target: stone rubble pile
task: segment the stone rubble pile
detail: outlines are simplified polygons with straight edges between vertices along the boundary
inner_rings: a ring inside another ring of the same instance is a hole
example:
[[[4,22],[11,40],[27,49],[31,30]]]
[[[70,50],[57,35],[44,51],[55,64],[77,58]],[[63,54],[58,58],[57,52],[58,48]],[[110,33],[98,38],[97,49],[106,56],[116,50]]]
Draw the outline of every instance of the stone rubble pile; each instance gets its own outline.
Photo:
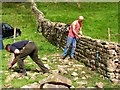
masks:
[[[49,63],[50,65],[50,62],[54,65],[55,62],[58,62],[58,63],[56,63],[54,67],[57,67],[55,68],[54,68],[50,66],[47,66],[51,68],[50,71],[52,73],[43,74],[42,71],[41,71],[36,68],[31,69],[33,70],[27,71],[27,76],[22,76],[22,74],[20,73],[14,72],[16,71],[12,71],[10,72],[6,71],[2,72],[6,75],[6,80],[4,81],[8,84],[4,84],[4,87],[7,88],[11,88],[13,87],[12,84],[11,84],[14,79],[18,79],[18,80],[22,79],[33,80],[33,81],[38,79],[37,77],[42,75],[46,77],[42,79],[44,80],[35,81],[34,83],[22,86],[21,88],[37,88],[35,89],[40,88],[40,89],[47,88],[75,88],[75,87],[72,82],[76,82],[77,86],[76,88],[83,88],[87,87],[87,88],[91,88],[91,87],[88,87],[88,82],[89,84],[88,79],[92,78],[92,76],[91,76],[85,71],[84,71],[86,67],[85,66],[85,65],[78,64],[79,61],[75,61],[77,62],[70,60],[69,61],[67,57],[66,59],[61,61],[60,57],[61,55],[59,54],[58,56],[58,53],[56,58],[55,56],[57,55],[51,55],[46,57],[46,56],[41,59],[46,62],[50,61]],[[99,82],[94,83],[94,87],[92,87],[92,88],[96,88],[96,86],[99,88],[104,87],[104,84],[98,81]],[[67,75],[69,75],[69,78],[64,77]],[[50,57],[51,57],[51,59],[47,59]],[[52,61],[54,58],[54,62]],[[64,63],[59,63],[61,62],[62,62]],[[67,63],[65,62],[68,61]]]
[[[80,61],[85,63],[88,66],[96,70],[101,74],[105,76],[110,78],[110,80],[114,82],[115,83],[116,83],[120,84],[120,66],[119,68],[120,64],[120,46],[116,43],[107,43],[109,42],[94,39],[85,37],[84,37],[80,39],[79,39],[77,43],[78,43],[76,47],[77,48],[75,54],[75,58]]]
[[[22,88],[41,88],[39,89],[48,88],[66,88],[70,89],[72,86],[73,88],[71,80],[56,73],[55,74],[51,74],[46,78],[40,81],[38,82],[40,83],[34,82],[36,83],[26,85],[21,87]]]
[[[60,63],[61,62],[60,55],[60,54],[56,56],[58,57],[55,57],[56,55],[51,56],[53,57],[52,60],[50,60],[53,64],[58,61],[59,63],[58,63],[54,66],[57,68],[53,69],[52,69],[53,68],[49,66],[51,69],[51,73],[50,75],[49,73],[47,77],[42,80],[39,81],[39,84],[38,82],[34,82],[34,83],[23,86],[20,88],[41,88],[39,89],[48,88],[66,88],[71,89],[69,88],[74,88],[74,86],[72,84],[72,80],[77,81],[75,82],[79,82],[76,84],[81,85],[78,87],[85,87],[87,85],[87,81],[86,80],[82,80],[80,84],[79,81],[80,83],[79,79],[79,75],[80,76],[77,71],[78,71],[84,68],[85,66],[83,65],[75,64],[75,62],[66,60],[68,59],[68,58],[63,61],[62,59],[62,62],[64,63]],[[40,74],[36,72],[32,73],[28,72],[27,73],[31,78],[28,79],[34,80],[32,79],[33,75],[35,77],[36,75],[40,75]],[[43,57],[42,60],[48,62],[48,58],[47,57]],[[73,78],[69,78],[69,79],[63,76],[64,75],[68,75],[68,74]],[[85,71],[83,71],[82,70],[81,75],[85,76],[82,74],[85,74]],[[52,61],[54,58],[54,62]],[[65,62],[68,61],[67,63]],[[74,63],[74,67],[73,65]]]
[[[120,44],[114,43],[109,43],[105,41],[94,39],[85,36],[85,37],[80,38],[77,43],[75,54],[75,58],[80,61],[84,63],[88,66],[96,70],[101,74],[107,77],[112,81],[115,83],[120,84]],[[63,23],[53,22],[45,18],[43,13],[39,10],[37,8],[35,4],[36,3],[32,3],[32,9],[37,18],[39,30],[48,40],[50,42],[54,45],[55,45],[63,49],[66,43],[66,40],[68,32],[68,28],[65,28],[65,25],[67,25]]]

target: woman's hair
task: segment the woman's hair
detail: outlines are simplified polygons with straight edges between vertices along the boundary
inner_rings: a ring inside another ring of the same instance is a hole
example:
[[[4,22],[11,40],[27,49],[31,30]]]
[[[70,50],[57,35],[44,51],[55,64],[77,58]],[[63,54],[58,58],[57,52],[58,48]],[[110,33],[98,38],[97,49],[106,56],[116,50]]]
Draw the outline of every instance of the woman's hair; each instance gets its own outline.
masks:
[[[8,48],[10,45],[11,44],[7,44],[5,48],[7,51],[8,49]]]

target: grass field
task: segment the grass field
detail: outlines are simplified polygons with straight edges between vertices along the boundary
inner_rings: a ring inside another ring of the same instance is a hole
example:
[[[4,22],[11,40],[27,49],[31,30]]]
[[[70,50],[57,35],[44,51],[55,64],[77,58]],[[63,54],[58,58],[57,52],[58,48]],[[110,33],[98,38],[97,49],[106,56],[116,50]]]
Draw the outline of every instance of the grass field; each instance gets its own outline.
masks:
[[[107,28],[109,27],[111,30],[111,34],[117,34],[118,32],[118,3],[80,3],[80,7],[79,9],[76,3],[47,3],[49,2],[41,3],[37,2],[37,5],[40,10],[45,14],[46,18],[50,19],[51,21],[68,23],[72,23],[79,15],[83,15],[85,18],[84,22],[83,23],[83,34],[90,37],[98,39],[107,40]],[[35,17],[31,10],[30,3],[2,3],[2,22],[6,22],[12,25],[12,26],[20,28],[22,32],[22,35],[18,37],[17,37],[16,41],[23,40],[32,40],[37,44],[39,51],[39,56],[40,58],[44,56],[42,55],[48,55],[56,53],[62,53],[62,51],[57,51],[57,47],[54,46],[49,43],[42,35],[37,32],[37,27]],[[104,87],[109,88],[113,88],[118,87],[110,82],[109,80],[104,80],[99,76],[101,75],[94,73],[96,74],[92,76],[96,78],[95,79],[93,78],[89,80],[89,82],[88,86],[94,86],[93,84],[97,81],[102,81],[104,82],[106,86]],[[11,82],[14,88],[18,88],[24,85],[35,82],[44,78],[44,76],[39,76],[37,80],[29,80],[25,79],[19,80],[19,83],[20,84],[15,83],[18,81],[18,79],[15,79]],[[2,70],[4,71],[8,71],[7,68],[7,62],[9,55],[9,53],[4,50],[3,49],[2,56]],[[4,44],[5,45],[9,43],[13,43],[13,39],[11,38],[9,39],[5,39],[3,40]],[[113,35],[111,37],[111,41],[117,42],[119,38]],[[6,75],[3,74],[2,79],[3,86],[4,84],[8,84],[3,81],[6,79]],[[32,64],[34,65],[26,65],[27,68],[30,68],[34,66],[36,67],[36,65]],[[92,74],[91,72],[86,69],[86,73],[88,71],[88,73]],[[76,85],[76,82],[73,82],[74,85]],[[31,61],[28,57],[27,60],[29,60]],[[54,65],[50,65],[53,66],[54,68]],[[69,76],[70,75],[66,76],[69,77]]]
[[[71,22],[77,19],[79,15],[83,15],[85,18],[84,22],[83,23],[83,33],[88,36],[91,36],[93,38],[105,40],[107,40],[107,29],[110,28],[111,32],[111,34],[117,34],[118,32],[118,3],[106,3],[102,2],[104,3],[80,3],[80,7],[79,9],[76,3],[45,3],[38,3],[38,8],[45,13],[46,18],[51,19],[49,20],[55,21],[67,23],[73,23]],[[111,36],[111,41],[119,42],[118,41],[118,37],[114,35]]]

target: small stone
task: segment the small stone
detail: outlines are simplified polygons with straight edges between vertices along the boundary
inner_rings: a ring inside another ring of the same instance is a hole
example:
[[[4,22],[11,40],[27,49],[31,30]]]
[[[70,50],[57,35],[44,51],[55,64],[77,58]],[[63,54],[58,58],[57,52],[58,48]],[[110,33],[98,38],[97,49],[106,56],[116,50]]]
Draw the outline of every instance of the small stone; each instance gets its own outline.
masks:
[[[69,60],[64,60],[64,64],[68,65],[69,64]]]
[[[115,79],[111,79],[114,84],[119,84],[120,86],[120,80]]]
[[[69,67],[70,66],[74,64],[74,62],[68,62]]]
[[[59,83],[59,84],[57,84],[59,88],[59,86],[64,85],[60,83],[63,83],[66,84],[67,86],[71,86],[72,84],[71,80],[65,77],[58,74],[52,74],[52,75],[50,75],[46,78],[39,82],[40,83],[40,87],[42,87],[43,88],[44,87],[45,88],[46,86],[44,86],[45,84],[49,84],[48,82],[52,82],[51,84],[53,84],[56,85],[56,83]],[[57,87],[55,86],[55,87]],[[44,84],[44,85],[43,84]]]
[[[75,80],[75,81],[79,79],[80,78],[76,77],[72,79]]]
[[[68,68],[67,71],[73,71],[75,69],[73,68]]]
[[[30,78],[28,76],[24,76],[24,78],[28,80]]]
[[[87,75],[83,75],[87,78],[85,79],[91,78],[91,76]]]
[[[40,88],[40,84],[35,82],[35,83],[23,86],[20,88]]]
[[[11,88],[13,86],[10,84],[5,84],[4,86],[7,88]]]
[[[79,71],[77,70],[79,69],[74,69],[75,72]]]
[[[85,74],[87,72],[83,71],[82,70],[81,74]]]
[[[73,68],[75,68],[79,69],[85,67],[84,65],[75,64],[74,66],[73,64]]]
[[[79,75],[75,72],[74,72],[70,75],[74,76],[78,76]]]
[[[97,88],[95,87],[86,87],[89,88]]]
[[[59,73],[59,70],[52,70],[52,73],[55,74],[55,73]]]
[[[0,71],[0,74],[3,74],[3,71]]]
[[[8,71],[4,71],[4,73],[7,77],[10,73]]]
[[[101,82],[97,83],[96,82],[96,86],[99,88],[103,88],[104,86],[105,85]]]
[[[87,81],[81,81],[76,83],[80,85],[80,86],[87,85]]]
[[[61,89],[66,88],[68,88],[66,86],[62,85],[49,84],[45,83],[47,84],[44,84],[43,88],[63,88]]]
[[[43,75],[47,77],[49,76],[49,73],[44,73]]]
[[[34,73],[30,79],[33,80],[37,79],[36,78],[36,75]]]
[[[85,78],[87,77],[82,77],[83,80],[87,79]]]
[[[43,57],[42,59],[41,57],[41,60],[46,61],[48,60],[47,57]]]
[[[5,81],[6,83],[11,82],[14,78],[15,77],[16,77],[18,73],[16,72],[15,72],[9,76],[7,76]]]
[[[50,70],[50,66],[48,64],[44,64],[44,66]]]
[[[51,56],[56,57],[60,57],[60,54],[56,53],[58,54],[54,54]]]

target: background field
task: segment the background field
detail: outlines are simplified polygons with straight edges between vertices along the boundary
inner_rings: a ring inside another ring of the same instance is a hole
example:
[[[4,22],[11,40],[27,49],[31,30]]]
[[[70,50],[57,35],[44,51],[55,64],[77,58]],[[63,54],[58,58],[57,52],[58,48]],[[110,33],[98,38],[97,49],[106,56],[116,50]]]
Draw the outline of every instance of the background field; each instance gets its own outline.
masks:
[[[67,23],[72,23],[72,21],[76,20],[79,15],[83,15],[85,18],[84,22],[83,23],[83,34],[91,37],[97,39],[107,40],[107,28],[109,27],[111,30],[111,34],[117,34],[118,32],[118,3],[80,3],[80,7],[78,7],[76,3],[47,3],[49,2],[41,3],[37,2],[37,5],[40,10],[44,13],[46,18],[50,19],[51,21]],[[22,35],[18,37],[17,37],[16,41],[23,40],[32,40],[37,44],[39,51],[39,56],[40,58],[44,56],[44,55],[48,55],[56,53],[60,53],[61,55],[62,51],[60,49],[58,52],[57,47],[56,47],[50,44],[42,35],[37,32],[37,27],[35,17],[31,10],[30,3],[2,3],[2,22],[6,22],[12,25],[12,26],[20,28],[22,32]],[[117,86],[113,84],[108,80],[104,80],[99,76],[101,75],[94,73],[96,74],[92,76],[97,78],[93,78],[90,80],[88,86],[94,86],[94,84],[96,81],[100,81],[104,82],[106,88],[113,88]],[[14,87],[17,88],[27,84],[32,83],[36,81],[38,81],[44,78],[44,76],[40,76],[39,75],[38,80],[28,80],[24,79],[20,80],[19,81],[19,84],[15,83],[18,81],[18,79],[15,79],[11,82]],[[2,70],[4,71],[8,71],[7,68],[7,62],[9,55],[9,53],[4,50],[3,49],[2,56]],[[5,39],[3,40],[4,44],[4,46],[9,43],[13,43],[13,39],[11,38],[9,39]],[[111,37],[111,41],[116,42],[118,42],[118,37],[113,35]],[[4,88],[5,81],[6,77],[7,76],[3,74],[2,79],[3,86]],[[26,68],[36,67],[36,66],[33,62],[33,65],[26,65]],[[31,61],[30,57],[29,59],[28,57],[27,60]],[[92,74],[88,69],[88,73],[91,73]],[[51,65],[51,67],[54,67],[54,65]],[[75,82],[72,83],[76,84]]]

